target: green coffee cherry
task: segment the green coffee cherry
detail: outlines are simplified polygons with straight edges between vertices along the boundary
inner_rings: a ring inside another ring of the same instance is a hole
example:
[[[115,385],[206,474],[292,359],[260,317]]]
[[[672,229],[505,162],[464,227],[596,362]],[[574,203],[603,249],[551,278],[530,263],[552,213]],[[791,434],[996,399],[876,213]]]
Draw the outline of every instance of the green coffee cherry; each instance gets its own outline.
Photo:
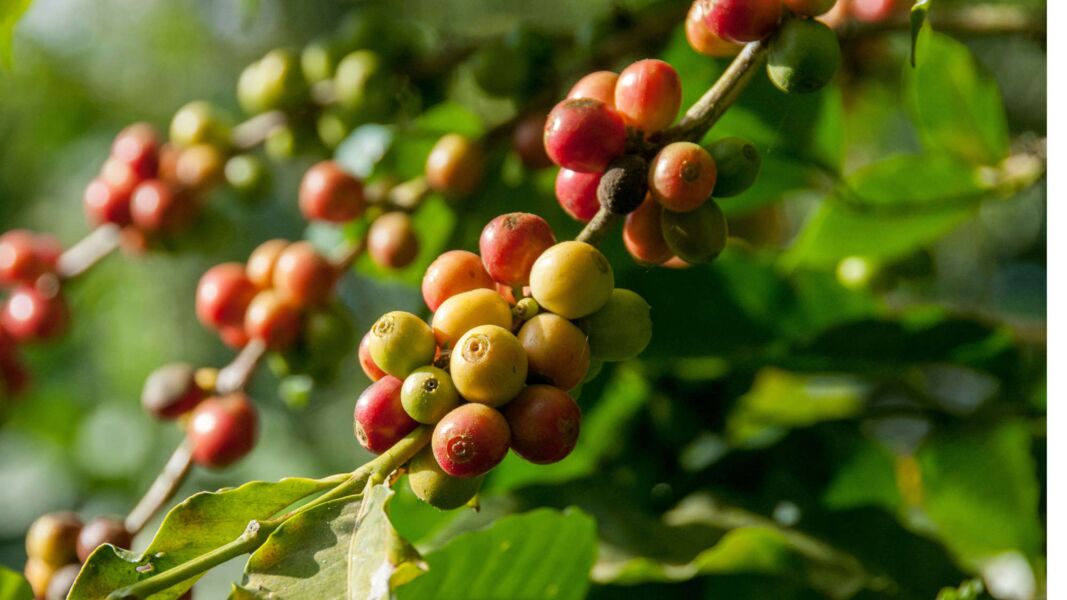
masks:
[[[615,288],[607,304],[603,308],[582,320],[582,327],[587,332],[591,355],[603,361],[622,361],[637,357],[647,346],[652,336],[652,323],[649,304],[638,294],[630,290]]]
[[[330,79],[334,74],[339,58],[336,45],[330,39],[322,38],[311,42],[302,50],[300,58],[301,70],[308,84],[313,84]]]
[[[334,90],[339,104],[362,121],[372,120],[387,115],[393,95],[393,84],[378,54],[369,50],[357,50],[344,57],[338,65],[334,81]]]
[[[237,92],[239,104],[248,114],[257,114],[277,109],[290,108],[302,102],[307,97],[307,85],[300,71],[297,57],[289,50],[277,49],[271,51],[260,60],[246,67],[239,78]]]
[[[768,75],[773,84],[784,92],[801,94],[815,92],[829,83],[837,69],[841,59],[840,45],[836,33],[826,25],[818,21],[809,19],[790,19],[781,27],[771,42],[767,66]]]
[[[667,245],[675,255],[691,265],[713,261],[725,247],[728,233],[727,222],[724,214],[714,199],[709,198],[702,206],[690,212],[682,213],[664,210],[661,217],[662,232]]]
[[[751,143],[741,138],[735,137],[727,137],[714,142],[708,149],[715,161],[717,168],[717,178],[713,191],[713,196],[717,198],[724,198],[738,195],[744,192],[752,186],[759,173],[761,165],[761,157],[757,148]]]
[[[408,480],[410,488],[419,499],[441,510],[452,510],[466,505],[479,492],[485,475],[469,478],[458,478],[449,475],[442,470],[435,458],[431,447],[426,447],[410,460],[408,468]]]
[[[431,366],[417,368],[405,378],[401,393],[401,401],[407,414],[420,423],[433,424],[437,422],[460,403],[460,398],[450,375],[442,369]]]
[[[268,157],[278,161],[283,161],[291,158],[296,154],[297,142],[296,132],[287,125],[285,126],[277,127],[268,134],[264,142],[264,150]]]
[[[345,117],[340,111],[326,109],[320,114],[316,122],[316,128],[319,138],[326,147],[332,149],[336,148],[348,135],[350,131],[350,126]]]
[[[225,177],[229,185],[243,197],[257,200],[265,196],[270,187],[269,176],[269,171],[263,162],[258,156],[251,154],[242,154],[231,157],[227,162],[224,169]]]
[[[415,315],[404,311],[392,311],[382,316],[371,329],[368,345],[371,356],[375,364],[385,372],[398,378],[405,378],[413,371],[432,362],[436,348],[434,335],[429,325]]]
[[[571,396],[577,399],[579,395],[579,391],[583,385],[595,379],[602,372],[605,362],[605,361],[599,358],[591,358],[590,365],[581,385],[571,391]]]
[[[347,355],[357,343],[355,326],[350,316],[345,309],[336,305],[332,305],[325,308],[312,311],[305,317],[300,346],[308,355],[309,362],[307,372],[315,378],[328,378],[335,374],[339,360]]]
[[[231,131],[228,117],[217,107],[206,101],[194,101],[185,105],[176,112],[170,124],[169,135],[170,142],[176,146],[183,148],[199,144],[207,144],[217,146],[221,148],[228,148],[231,143],[230,135]]]

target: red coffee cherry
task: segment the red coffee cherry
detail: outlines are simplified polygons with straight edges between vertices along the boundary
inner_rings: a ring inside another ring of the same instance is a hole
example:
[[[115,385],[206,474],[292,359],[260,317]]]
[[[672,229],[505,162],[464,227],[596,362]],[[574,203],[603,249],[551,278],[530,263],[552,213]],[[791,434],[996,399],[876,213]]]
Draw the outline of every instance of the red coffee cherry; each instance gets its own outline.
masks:
[[[60,241],[51,235],[43,234],[35,234],[33,241],[33,251],[38,261],[41,265],[44,273],[55,273],[60,259],[64,251],[64,249]]]
[[[112,186],[101,178],[96,178],[87,186],[83,198],[83,206],[87,217],[90,223],[95,226],[111,223],[122,226],[129,225],[132,221],[130,202],[131,191],[126,189]]]
[[[18,395],[25,391],[30,382],[30,374],[15,350],[11,349],[0,355],[0,388],[10,398]],[[8,335],[0,327],[0,334],[3,338],[10,339]]]
[[[258,433],[258,413],[252,401],[243,393],[235,393],[224,396],[218,396],[209,398],[200,403],[192,413],[187,434],[191,445],[193,461],[199,465],[210,468],[223,468],[236,462],[248,454],[254,448]]]
[[[465,404],[456,408],[443,417],[434,428],[431,445],[436,461],[445,473],[455,477],[468,478],[480,476],[498,465],[506,455],[510,439],[510,430],[504,417],[495,409],[479,404]]]
[[[418,423],[407,414],[401,400],[402,380],[388,375],[369,386],[360,396],[356,403],[354,413],[354,432],[357,439],[364,448],[376,454],[384,452],[417,427]]]
[[[647,59],[633,63],[620,73],[615,90],[615,107],[627,125],[650,133],[665,129],[673,123],[681,104],[681,83],[678,75],[674,68],[664,61],[655,59]]]
[[[262,340],[271,350],[284,350],[294,343],[299,333],[300,325],[300,314],[299,309],[283,300],[278,293],[273,290],[263,290],[256,295],[248,306],[244,320],[244,330],[249,338]]]
[[[224,326],[218,330],[220,340],[228,347],[239,350],[245,347],[251,339],[245,328],[244,323]]]
[[[830,11],[838,0],[783,0],[784,5],[796,14],[810,17],[814,17],[822,15]]]
[[[555,237],[549,224],[542,217],[529,213],[508,213],[495,218],[487,224],[480,235],[479,244],[480,253],[486,270],[495,281],[513,286],[526,285],[529,281],[530,271],[534,262],[544,251],[555,243]]]
[[[896,0],[850,0],[849,11],[853,17],[860,21],[871,23],[875,23],[885,21],[901,8],[901,3]]]
[[[367,234],[367,252],[373,261],[380,266],[391,269],[399,269],[407,266],[417,257],[419,249],[419,243],[412,219],[408,213],[400,211],[392,211],[381,215],[373,221]]]
[[[618,113],[601,101],[592,99],[572,99],[558,103],[549,115],[544,132],[544,143],[547,153],[557,165],[571,170],[596,173],[604,170],[610,161],[625,152],[626,130],[623,120]]]
[[[82,527],[82,521],[73,512],[56,512],[43,515],[35,520],[28,530],[26,537],[26,552],[28,557],[38,559],[54,567],[60,566],[76,560],[76,543]]]
[[[138,175],[129,164],[113,157],[106,160],[103,165],[98,178],[116,191],[114,192],[120,196],[129,197],[138,184],[145,180]]]
[[[697,52],[706,56],[719,57],[730,57],[739,53],[741,46],[723,39],[713,33],[705,22],[704,13],[704,2],[697,0],[691,6],[685,22],[685,29],[687,40],[692,48]]]
[[[21,285],[13,290],[3,305],[0,315],[0,325],[11,338],[19,342],[46,341],[57,337],[65,332],[69,324],[69,311],[63,296],[59,293],[58,289],[43,291],[39,286]]]
[[[387,375],[382,369],[378,367],[370,353],[369,345],[371,333],[368,331],[361,340],[358,347],[358,357],[361,367],[368,378],[373,382],[380,380]]]
[[[166,233],[174,233],[184,228],[193,218],[196,206],[192,199],[175,187],[160,180],[155,179],[146,181],[137,186],[131,198],[131,214],[133,223],[142,231],[149,234]]]
[[[781,0],[701,0],[704,4],[704,15],[706,24],[712,32],[721,38],[738,43],[746,43],[761,40],[773,33],[781,17],[782,9]]]
[[[213,267],[202,276],[198,284],[196,295],[196,314],[201,323],[208,327],[217,328],[244,323],[245,312],[258,291],[247,275],[242,264],[230,261]]]
[[[476,191],[481,182],[485,166],[485,160],[483,151],[478,143],[461,135],[452,133],[441,137],[436,143],[428,156],[425,166],[425,177],[430,188],[444,194],[454,196],[466,196]]]
[[[537,112],[525,116],[516,124],[512,139],[512,147],[526,168],[534,170],[542,169],[551,166],[552,162],[545,150],[543,140],[543,133],[548,114],[541,112]]]
[[[516,336],[526,353],[530,372],[538,375],[546,382],[565,390],[570,390],[578,386],[583,380],[590,366],[590,347],[585,333],[570,321],[552,313],[540,313],[531,318],[523,324]]]
[[[184,363],[172,363],[163,366],[152,372],[146,380],[142,391],[141,400],[143,408],[157,418],[166,420],[173,419],[191,410],[208,395],[196,382],[196,371],[191,365]]]
[[[597,190],[602,174],[598,173],[584,173],[562,168],[558,171],[555,183],[555,194],[560,205],[568,215],[582,222],[588,222],[598,211],[600,207],[597,197]]]
[[[580,99],[584,98],[598,100],[611,108],[615,108],[615,90],[619,75],[611,71],[597,71],[586,75],[573,85],[565,98],[570,99]]]
[[[423,278],[421,288],[424,301],[431,311],[436,311],[445,300],[460,293],[476,289],[494,289],[494,282],[485,269],[480,256],[472,252],[461,250],[452,250],[442,254],[429,265]]]
[[[259,289],[267,289],[273,287],[274,270],[278,258],[289,244],[288,240],[280,239],[273,239],[265,242],[258,246],[249,256],[245,268],[248,279]]]
[[[121,130],[113,142],[111,149],[111,156],[129,165],[140,179],[147,179],[157,177],[159,137],[153,127],[146,123],[135,123]]]
[[[273,270],[273,287],[281,299],[297,307],[304,307],[320,305],[327,301],[333,293],[338,274],[334,265],[320,254],[310,242],[303,241],[290,244],[279,254]]]
[[[344,171],[338,164],[332,161],[322,161],[311,167],[305,174],[301,183],[299,193],[299,204],[301,212],[306,219],[342,223],[353,220],[362,214],[366,205],[363,186],[360,180]]]
[[[703,204],[711,194],[716,183],[717,171],[715,161],[708,152],[699,145],[689,142],[676,142],[667,145],[655,155],[648,173],[648,189],[654,199],[667,209],[677,212],[686,212],[694,210]]]
[[[0,235],[0,285],[10,286],[22,283],[32,284],[42,275],[54,269],[54,259],[45,244],[52,244],[44,238],[26,230],[13,230]]]
[[[78,560],[84,563],[96,548],[105,544],[110,544],[118,548],[129,549],[132,544],[132,535],[126,528],[121,518],[109,516],[98,516],[86,523],[82,528],[77,540],[77,552]]]
[[[627,216],[623,229],[623,239],[626,249],[637,262],[648,265],[656,265],[661,264],[671,258],[673,254],[663,238],[661,220],[662,207],[649,196],[636,210]]]
[[[580,432],[581,412],[576,402],[565,392],[556,387],[545,385],[533,385],[528,387],[505,408],[505,416],[512,434],[510,445],[515,452],[528,461],[537,464],[548,464],[558,462],[570,454],[576,445]]]

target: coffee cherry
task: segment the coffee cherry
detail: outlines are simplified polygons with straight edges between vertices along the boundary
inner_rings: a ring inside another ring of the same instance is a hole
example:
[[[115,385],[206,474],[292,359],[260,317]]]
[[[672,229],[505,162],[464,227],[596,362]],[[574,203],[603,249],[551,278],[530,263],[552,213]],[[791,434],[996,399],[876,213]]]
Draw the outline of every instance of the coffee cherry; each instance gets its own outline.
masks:
[[[863,22],[872,23],[877,23],[885,21],[901,8],[907,6],[907,4],[894,0],[846,0],[849,2],[848,9],[849,13],[856,19]]]
[[[81,530],[77,540],[77,552],[78,560],[84,563],[96,548],[105,544],[109,544],[117,548],[128,549],[132,546],[132,535],[126,528],[122,519],[117,517],[99,516],[87,522]]]
[[[278,256],[273,269],[273,287],[281,299],[297,307],[304,307],[320,305],[327,301],[332,294],[339,274],[334,265],[320,254],[310,242],[302,241],[289,244]]]
[[[257,114],[271,110],[292,107],[299,103],[304,98],[306,91],[306,84],[300,71],[297,57],[289,50],[277,49],[269,52],[263,58],[247,67],[239,77],[237,91],[238,101],[244,111],[250,114]]]
[[[404,380],[400,399],[407,414],[420,423],[433,424],[437,422],[460,403],[460,398],[450,375],[444,370],[431,366],[417,368]]]
[[[53,339],[64,333],[69,325],[69,310],[64,298],[57,289],[42,290],[40,286],[21,285],[13,290],[2,307],[0,314],[0,326],[10,337],[19,342],[45,341]]]
[[[64,566],[53,573],[48,583],[46,592],[44,595],[44,600],[65,600],[68,596],[71,589],[77,577],[80,573],[81,565],[76,563],[72,563]]]
[[[194,202],[184,193],[172,186],[160,180],[147,180],[136,187],[131,198],[130,205],[133,224],[142,231],[148,234],[161,234],[174,233],[185,227],[193,218],[196,208]]]
[[[319,220],[337,223],[345,223],[358,217],[364,212],[365,204],[363,186],[359,179],[347,173],[334,161],[322,161],[311,167],[305,174],[301,183],[299,193],[299,204],[302,215],[309,220]]]
[[[600,206],[597,196],[597,188],[601,179],[602,175],[597,173],[584,173],[563,168],[559,168],[555,182],[555,193],[560,205],[567,214],[579,221],[586,222],[592,219],[598,211]]]
[[[450,368],[454,384],[461,395],[469,402],[498,406],[513,399],[524,386],[528,371],[528,364],[525,351],[517,339],[508,329],[495,325],[482,325],[469,330],[458,341],[450,356]]]
[[[841,60],[840,46],[836,33],[821,22],[809,19],[789,19],[779,30],[772,41],[768,56],[767,70],[769,78],[776,87],[787,93],[812,93],[826,86],[833,77]]]
[[[623,229],[623,241],[627,250],[638,263],[649,265],[658,265],[671,258],[673,254],[663,238],[661,220],[662,207],[649,196],[635,211],[627,215]]]
[[[196,144],[181,151],[175,164],[175,177],[180,185],[194,191],[207,191],[223,181],[226,156],[215,146],[207,144]]]
[[[73,512],[56,512],[46,514],[36,519],[29,529],[26,536],[26,552],[28,557],[40,560],[54,567],[58,567],[77,560],[76,548],[77,540],[82,527],[82,521]]]
[[[565,98],[570,99],[596,99],[614,110],[615,106],[615,91],[619,75],[611,71],[597,71],[586,75],[573,85]]]
[[[548,385],[530,385],[516,399],[507,406],[504,413],[511,432],[511,448],[524,459],[535,464],[549,464],[561,461],[573,450],[577,443],[580,431],[581,412],[576,402],[564,390]]]
[[[552,162],[545,150],[543,140],[543,133],[548,114],[541,112],[537,112],[526,115],[518,121],[513,132],[512,147],[525,167],[532,170],[538,170],[551,166]]]
[[[479,144],[461,135],[452,133],[442,137],[436,142],[426,160],[425,169],[426,180],[431,189],[450,196],[467,196],[476,191],[481,182],[485,166],[484,154]]]
[[[321,38],[310,42],[301,50],[300,60],[301,70],[308,82],[312,84],[327,80],[333,76],[338,58],[337,48],[338,44],[329,38]]]
[[[511,310],[508,302],[493,290],[477,289],[455,295],[443,302],[433,316],[431,323],[437,345],[443,348],[452,348],[463,334],[475,327],[482,325],[496,325],[509,329],[512,322]]]
[[[354,412],[354,432],[357,439],[364,448],[376,454],[384,452],[417,427],[418,423],[405,412],[401,399],[402,381],[396,377],[386,376],[365,389],[357,401]]]
[[[530,283],[532,295],[541,307],[569,319],[576,319],[599,310],[609,300],[614,284],[614,276],[610,263],[596,248],[586,243],[574,241],[564,241],[546,250],[535,262],[531,272]]]
[[[375,363],[385,372],[398,378],[405,378],[418,367],[430,364],[433,360],[436,348],[433,332],[428,324],[413,314],[401,311],[395,311],[384,314],[371,328],[369,345],[370,355]]]
[[[685,33],[690,46],[697,52],[706,56],[719,57],[727,57],[736,55],[740,51],[741,46],[718,37],[705,23],[704,12],[704,4],[701,0],[697,0],[692,3],[685,22]]]
[[[714,142],[709,148],[709,152],[715,161],[717,169],[717,178],[713,194],[717,198],[724,198],[738,195],[750,188],[757,178],[761,165],[761,155],[755,146],[746,140],[735,137],[727,137]]]
[[[442,254],[429,265],[423,278],[421,288],[424,301],[431,311],[436,311],[444,301],[460,293],[477,289],[494,289],[494,282],[485,269],[479,256],[472,252],[461,250],[452,250]]]
[[[191,410],[206,397],[206,393],[196,382],[196,371],[191,365],[184,363],[172,363],[154,370],[146,380],[140,396],[143,408],[158,419],[173,419]]]
[[[473,478],[485,474],[501,462],[506,455],[510,439],[510,433],[506,419],[493,408],[479,404],[465,404],[456,408],[442,418],[434,428],[431,445],[435,460],[444,472],[454,477]]]
[[[674,68],[664,61],[655,59],[647,59],[633,63],[620,73],[615,89],[615,107],[627,125],[650,133],[665,129],[673,123],[681,104],[681,85],[679,77]]]
[[[565,390],[572,389],[581,383],[588,370],[590,362],[590,348],[584,332],[568,320],[551,313],[540,313],[525,322],[516,336],[526,353],[530,372],[538,375],[547,382]]]
[[[52,268],[40,253],[38,248],[41,244],[35,234],[26,230],[13,230],[0,235],[0,285],[10,286],[21,283],[32,284],[43,274],[47,272]]]
[[[196,294],[196,314],[201,323],[208,327],[216,328],[243,323],[246,311],[257,291],[255,286],[246,274],[245,268],[240,263],[230,262],[217,265],[206,272],[199,281]]]
[[[133,221],[130,212],[130,192],[121,188],[112,187],[101,178],[96,178],[88,185],[83,196],[83,204],[86,215],[91,224],[95,226],[111,223],[122,226],[128,225]]]
[[[419,240],[411,217],[408,213],[400,211],[391,211],[381,215],[372,222],[367,234],[367,252],[373,261],[380,266],[391,269],[398,269],[408,266],[417,257],[419,249]]]
[[[661,217],[663,236],[669,247],[675,255],[690,264],[706,263],[714,260],[725,248],[728,228],[726,218],[719,206],[712,198],[698,209],[685,213],[680,213],[664,210]]]
[[[228,184],[237,192],[247,199],[257,200],[267,194],[269,187],[270,175],[262,159],[252,154],[238,154],[227,160],[224,169],[224,176]]]
[[[152,178],[156,176],[158,167],[158,155],[159,139],[153,127],[146,123],[135,123],[121,130],[113,142],[111,149],[111,156],[129,165],[136,175],[142,179]]]
[[[217,107],[206,101],[194,101],[185,105],[176,112],[170,124],[169,136],[170,142],[179,148],[184,148],[199,144],[207,144],[222,148],[229,148],[231,143],[231,132],[228,119]]]
[[[235,393],[224,396],[217,396],[206,399],[197,406],[192,413],[187,433],[191,448],[192,459],[197,464],[204,467],[220,469],[233,464],[248,454],[254,447],[258,433],[258,414],[253,402],[243,393]]]
[[[27,561],[24,568],[24,576],[30,585],[34,598],[44,598],[50,583],[58,567],[36,557],[30,556]]]
[[[413,493],[421,500],[441,510],[452,510],[466,505],[479,491],[484,481],[484,476],[461,478],[450,476],[438,464],[431,447],[427,447],[414,456],[408,464],[408,483]]]
[[[375,52],[368,50],[358,50],[347,55],[339,62],[334,79],[334,90],[340,105],[365,121],[380,118],[387,113],[393,100],[394,85],[389,79],[380,56]]]
[[[746,43],[761,40],[772,34],[781,16],[782,10],[781,0],[701,0],[704,4],[704,13],[705,23],[714,34],[723,39],[738,43]]]
[[[629,360],[641,354],[651,340],[652,332],[652,323],[649,304],[639,295],[632,291],[618,288],[613,290],[612,297],[603,308],[583,319],[581,325],[588,335],[588,341],[592,356],[603,361],[618,361]]]
[[[799,15],[810,17],[814,17],[822,15],[830,11],[838,0],[783,0],[783,4],[790,10]]]
[[[601,178],[597,190],[597,198],[600,206],[615,214],[628,214],[637,208],[646,196],[648,189],[648,163],[638,155],[625,155],[612,161]]]
[[[273,286],[274,271],[278,258],[289,244],[288,240],[280,239],[272,239],[261,244],[250,254],[245,267],[245,271],[249,280],[259,289],[267,289]]]
[[[370,354],[370,343],[371,333],[368,331],[362,338],[358,347],[358,358],[363,371],[372,382],[378,381],[387,375],[384,371],[379,368]]]
[[[480,253],[486,270],[495,281],[512,286],[524,285],[528,283],[533,263],[541,253],[555,243],[555,237],[549,224],[542,217],[528,213],[508,213],[495,218],[487,224],[480,235],[479,244]]]
[[[329,379],[335,376],[340,358],[346,355],[355,343],[356,331],[351,315],[341,304],[335,303],[309,311],[304,319],[300,336],[299,350],[307,355],[306,373],[317,379]]]
[[[293,344],[299,333],[301,321],[299,309],[288,303],[274,290],[263,290],[256,294],[249,305],[244,317],[244,331],[249,338],[262,340],[270,350],[284,350]]]
[[[558,103],[549,115],[544,132],[544,144],[548,155],[557,165],[571,170],[596,173],[602,172],[610,161],[624,152],[626,141],[625,125],[620,115],[603,102],[592,99],[572,99]]]
[[[717,168],[712,156],[704,149],[698,145],[690,142],[676,142],[667,145],[656,155],[648,172],[648,186],[653,198],[667,209],[679,212],[687,212],[700,206],[711,194],[717,180]]]
[[[103,164],[98,178],[115,190],[115,193],[121,196],[127,196],[131,195],[133,191],[144,179],[139,176],[128,163],[122,161],[113,157],[109,157]]]

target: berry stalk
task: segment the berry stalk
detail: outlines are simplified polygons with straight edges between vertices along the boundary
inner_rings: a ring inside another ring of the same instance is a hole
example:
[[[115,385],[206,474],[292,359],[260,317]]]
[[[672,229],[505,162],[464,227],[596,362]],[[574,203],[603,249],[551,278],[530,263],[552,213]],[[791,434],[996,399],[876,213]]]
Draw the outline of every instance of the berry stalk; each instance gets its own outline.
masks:
[[[148,490],[142,498],[126,517],[125,522],[126,530],[133,536],[140,532],[167,501],[171,499],[188,474],[192,464],[192,453],[187,441],[183,439]]]
[[[120,246],[121,228],[114,224],[106,224],[98,227],[91,232],[84,238],[66,251],[60,256],[57,268],[59,276],[64,279],[73,278],[85,272]]]

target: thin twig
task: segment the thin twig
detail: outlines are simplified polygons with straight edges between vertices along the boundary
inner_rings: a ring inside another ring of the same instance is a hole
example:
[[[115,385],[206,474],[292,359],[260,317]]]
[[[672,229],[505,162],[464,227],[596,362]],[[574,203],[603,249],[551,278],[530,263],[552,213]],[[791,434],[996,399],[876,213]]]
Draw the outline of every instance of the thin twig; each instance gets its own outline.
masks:
[[[267,347],[263,340],[257,339],[252,339],[231,362],[220,370],[216,382],[216,392],[220,395],[230,394],[244,389],[262,358],[266,353]]]
[[[125,520],[125,527],[131,535],[137,535],[144,527],[173,496],[188,474],[192,463],[191,450],[184,439],[176,449],[144,496],[130,512]]]
[[[118,248],[121,240],[121,228],[114,224],[106,224],[98,227],[80,241],[66,251],[60,256],[57,269],[60,277],[64,279],[70,279],[83,273]]]

